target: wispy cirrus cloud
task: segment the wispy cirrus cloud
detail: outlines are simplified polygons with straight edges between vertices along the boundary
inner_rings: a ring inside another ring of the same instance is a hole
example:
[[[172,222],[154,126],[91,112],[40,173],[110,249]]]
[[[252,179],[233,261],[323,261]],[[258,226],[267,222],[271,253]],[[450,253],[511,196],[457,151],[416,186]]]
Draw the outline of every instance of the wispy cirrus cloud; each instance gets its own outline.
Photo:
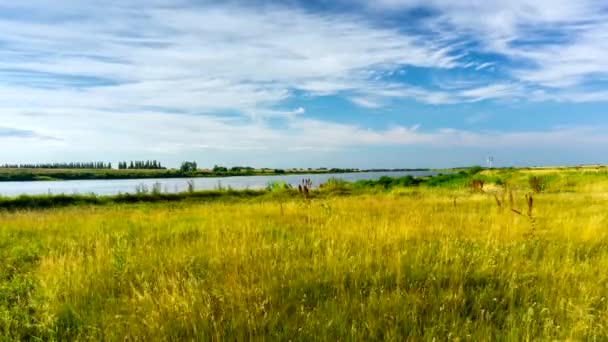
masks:
[[[435,39],[468,45],[467,53],[499,55],[508,58],[499,66],[494,62],[468,63],[476,72],[491,66],[498,67],[506,72],[503,77],[509,77],[511,82],[519,82],[529,90],[542,89],[546,91],[567,92],[575,93],[588,87],[589,83],[599,80],[608,81],[608,62],[604,56],[608,45],[608,6],[605,2],[597,0],[570,1],[566,0],[549,0],[531,1],[525,0],[503,1],[467,1],[463,2],[444,0],[423,1],[419,0],[380,0],[376,1],[360,0],[362,4],[375,11],[386,12],[404,11],[425,8],[435,13],[426,20],[422,21],[428,31],[433,33]],[[608,101],[604,91],[586,89],[587,93],[596,93],[588,99]],[[496,97],[501,97],[501,90],[497,89]],[[503,94],[507,99],[512,93]],[[561,99],[568,98],[560,95]]]
[[[151,106],[193,109],[203,112],[221,109],[248,110],[256,106],[271,107],[280,103],[293,90],[329,94],[345,91],[366,91],[367,69],[394,68],[405,65],[433,67],[452,67],[457,61],[444,46],[403,34],[393,29],[379,28],[364,19],[348,15],[329,16],[311,14],[302,9],[277,6],[261,9],[232,5],[205,4],[182,7],[167,6],[165,2],[155,2],[141,9],[135,5],[122,5],[112,2],[108,5],[96,7],[91,15],[92,5],[69,2],[72,16],[67,20],[57,22],[54,18],[65,14],[51,6],[38,22],[16,18],[0,19],[0,38],[4,44],[0,62],[0,71],[5,81],[29,88],[40,87],[52,98],[54,89],[75,92],[68,97],[77,99],[80,93],[93,103],[102,102],[109,106],[124,107],[125,103]],[[32,9],[26,1],[22,6],[24,11]],[[28,96],[23,87],[19,93]]]
[[[576,87],[591,79],[605,79],[607,67],[603,53],[608,43],[605,24],[608,14],[598,10],[598,0],[552,1],[468,2],[401,0],[360,1],[374,9],[404,10],[420,8],[432,8],[437,14],[419,21],[428,32],[423,34],[397,28],[382,27],[358,14],[315,13],[297,6],[270,5],[258,7],[236,3],[224,4],[155,1],[122,3],[111,1],[102,5],[97,2],[81,3],[63,0],[60,4],[38,12],[34,20],[16,15],[0,20],[0,38],[3,42],[0,69],[5,82],[48,89],[69,87],[110,104],[108,98],[117,99],[117,105],[134,102],[128,98],[121,102],[119,94],[131,94],[151,106],[164,106],[159,93],[175,88],[180,94],[165,94],[186,106],[202,110],[247,109],[257,106],[273,107],[289,97],[292,91],[304,91],[318,96],[351,92],[366,95],[378,88],[394,86],[372,76],[368,71],[397,69],[410,66],[432,68],[468,67],[475,72],[495,66],[496,62],[466,62],[469,51],[459,48],[463,43],[472,42],[478,44],[477,52],[502,54],[518,63],[501,66],[513,77],[493,84],[463,90],[458,94],[442,94],[443,90],[405,83],[399,84],[405,97],[428,103],[453,103],[523,95],[533,87]],[[0,8],[18,13],[36,13],[36,9],[43,6],[39,1],[30,0],[19,3],[0,4]],[[519,93],[504,90],[503,83],[522,82]],[[483,90],[487,91],[485,96],[466,96]]]
[[[353,103],[361,107],[369,108],[373,109],[382,107],[383,105],[381,102],[376,99],[369,97],[351,97],[349,100]]]

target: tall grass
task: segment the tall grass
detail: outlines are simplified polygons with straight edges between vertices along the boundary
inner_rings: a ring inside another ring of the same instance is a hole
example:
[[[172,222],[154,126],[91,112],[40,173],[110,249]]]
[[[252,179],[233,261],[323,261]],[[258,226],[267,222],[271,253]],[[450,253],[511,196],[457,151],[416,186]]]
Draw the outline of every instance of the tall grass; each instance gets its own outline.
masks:
[[[462,188],[422,186],[363,192],[356,196],[301,196],[296,192],[294,197],[259,196],[243,201],[174,202],[125,204],[113,202],[103,206],[81,206],[39,211],[0,212],[0,336],[8,340],[88,340],[393,340],[608,340],[608,217],[605,194],[599,184],[594,191],[559,192],[550,184],[530,201],[527,177],[510,177],[512,200],[500,200],[499,188],[484,187],[484,193],[472,193],[464,183]],[[583,179],[576,185],[588,189]]]
[[[538,205],[542,225],[537,237],[529,239],[530,223],[520,216],[498,211],[494,203],[476,197],[459,201],[456,208],[447,200],[430,195],[416,200],[386,194],[367,197],[334,199],[327,203],[304,204],[294,201],[284,204],[282,216],[275,202],[197,205],[106,207],[99,209],[73,208],[50,212],[8,214],[2,215],[3,267],[1,331],[5,336],[20,339],[36,336],[45,339],[122,339],[126,337],[182,339],[197,336],[203,339],[246,339],[265,336],[274,339],[381,339],[469,337],[473,339],[508,338],[515,340],[533,338],[606,338],[606,285],[602,275],[608,264],[603,200],[583,201],[561,196],[543,197]]]

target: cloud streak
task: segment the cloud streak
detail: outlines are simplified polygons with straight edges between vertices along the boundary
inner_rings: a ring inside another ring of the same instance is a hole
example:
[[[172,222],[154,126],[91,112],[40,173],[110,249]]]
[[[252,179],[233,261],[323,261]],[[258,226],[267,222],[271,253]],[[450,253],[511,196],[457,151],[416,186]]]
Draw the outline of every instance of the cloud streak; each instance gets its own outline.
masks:
[[[16,140],[25,139],[33,139],[43,141],[47,140],[50,141],[61,141],[61,139],[55,137],[49,136],[43,135],[45,134],[40,134],[32,130],[23,129],[11,127],[4,127],[0,126],[0,139],[18,139]]]

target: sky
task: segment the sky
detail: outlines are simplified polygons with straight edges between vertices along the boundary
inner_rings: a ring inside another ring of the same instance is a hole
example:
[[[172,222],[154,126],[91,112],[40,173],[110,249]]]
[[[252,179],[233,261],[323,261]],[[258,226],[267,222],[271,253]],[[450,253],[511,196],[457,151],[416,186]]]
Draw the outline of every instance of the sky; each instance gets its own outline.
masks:
[[[90,0],[0,0],[0,163],[80,161],[159,160],[174,167],[184,160],[196,160],[200,166],[309,167],[402,168],[484,165],[488,156],[493,156],[495,166],[566,165],[608,163],[608,2],[601,0],[467,0],[306,0],[298,1]]]

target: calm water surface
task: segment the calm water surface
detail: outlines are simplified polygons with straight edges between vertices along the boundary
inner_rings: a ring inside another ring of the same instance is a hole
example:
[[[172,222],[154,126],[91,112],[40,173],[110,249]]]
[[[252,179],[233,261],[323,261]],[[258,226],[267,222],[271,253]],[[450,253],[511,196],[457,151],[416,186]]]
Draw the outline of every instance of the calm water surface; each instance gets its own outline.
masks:
[[[33,195],[42,194],[84,194],[93,193],[99,195],[113,195],[121,193],[135,193],[137,187],[142,186],[151,189],[154,184],[159,183],[163,192],[173,193],[186,191],[188,181],[193,180],[196,190],[211,190],[220,187],[230,187],[234,189],[264,189],[269,182],[274,180],[283,181],[296,187],[304,179],[311,179],[315,187],[331,178],[339,178],[347,181],[366,180],[376,180],[383,176],[398,177],[406,175],[417,177],[437,174],[436,172],[424,171],[405,171],[403,172],[362,172],[356,173],[322,174],[285,175],[275,176],[241,176],[235,177],[181,178],[141,179],[111,180],[91,180],[57,181],[9,182],[0,182],[0,196],[17,196],[23,194]]]

